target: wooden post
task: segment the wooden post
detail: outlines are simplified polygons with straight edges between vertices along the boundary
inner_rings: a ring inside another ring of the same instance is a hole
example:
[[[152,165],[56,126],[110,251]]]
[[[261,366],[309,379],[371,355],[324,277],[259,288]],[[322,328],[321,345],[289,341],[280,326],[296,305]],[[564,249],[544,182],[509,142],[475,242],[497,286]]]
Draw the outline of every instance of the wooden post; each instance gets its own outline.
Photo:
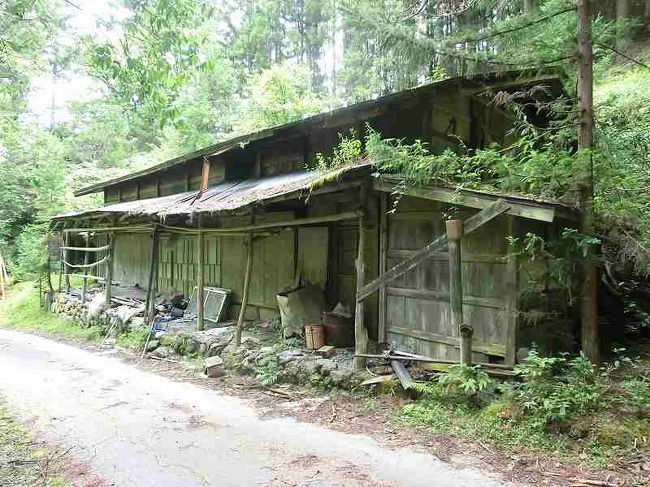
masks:
[[[509,365],[514,365],[516,361],[517,343],[519,306],[518,265],[517,258],[512,245],[508,244],[506,266],[506,347],[505,363]],[[515,219],[512,215],[508,215],[508,236],[515,236]]]
[[[386,272],[387,266],[388,232],[387,204],[388,200],[388,194],[381,192],[379,199],[379,264],[379,277]],[[378,342],[386,342],[387,300],[386,293],[386,285],[384,284],[379,288],[378,301]]]
[[[86,300],[88,278],[87,277],[88,271],[88,267],[84,267],[83,273],[84,277],[83,276],[82,293],[82,298],[81,300],[84,304]],[[84,253],[84,264],[88,266],[90,258],[90,253],[86,250]],[[86,248],[90,247],[90,231],[88,231],[85,238],[86,240]]]
[[[239,348],[241,344],[241,338],[244,320],[249,297],[249,293],[253,259],[253,244],[252,231],[247,238],[247,256],[245,274],[242,295],[242,301],[238,317],[235,336],[235,347]]]
[[[449,253],[449,288],[452,326],[458,330],[460,338],[460,364],[467,364],[471,362],[471,340],[473,332],[471,326],[464,324],[463,315],[462,271],[461,252],[461,241],[463,234],[463,222],[460,220],[448,220],[446,223]]]
[[[64,263],[66,251],[63,249],[59,249],[59,260],[60,258],[58,285],[58,293],[61,293],[63,289],[63,278],[65,271]],[[66,245],[67,234],[63,233],[62,236],[62,246],[65,247]],[[4,291],[3,294],[4,296]]]
[[[63,268],[65,288],[66,293],[69,293],[71,285],[70,284],[70,280],[69,271],[64,261]],[[63,238],[64,246],[69,246],[70,238],[70,233],[64,233]],[[68,262],[68,251],[64,249],[63,254],[63,260]]]
[[[106,252],[106,256],[107,258],[106,262],[105,283],[105,302],[107,307],[110,307],[112,288],[111,290],[112,282],[113,269],[114,247],[114,233],[110,233],[108,236],[108,248]]]
[[[358,249],[356,263],[356,284],[357,296],[365,283],[365,242],[366,220],[366,209],[367,187],[363,185],[360,192],[361,213],[358,220]],[[368,345],[368,335],[364,320],[364,300],[357,298],[355,312],[355,354],[362,354],[367,353]],[[354,368],[358,370],[362,368],[365,364],[365,359],[362,357],[354,357]]]
[[[204,234],[202,230],[203,224],[202,215],[198,214],[198,221],[197,250],[197,322],[197,330],[201,331],[205,329],[205,294],[204,257],[205,245]]]
[[[151,245],[150,266],[148,280],[145,308],[145,324],[146,324],[153,319],[154,299],[155,278],[157,262],[158,232],[157,226],[154,226],[151,239]]]

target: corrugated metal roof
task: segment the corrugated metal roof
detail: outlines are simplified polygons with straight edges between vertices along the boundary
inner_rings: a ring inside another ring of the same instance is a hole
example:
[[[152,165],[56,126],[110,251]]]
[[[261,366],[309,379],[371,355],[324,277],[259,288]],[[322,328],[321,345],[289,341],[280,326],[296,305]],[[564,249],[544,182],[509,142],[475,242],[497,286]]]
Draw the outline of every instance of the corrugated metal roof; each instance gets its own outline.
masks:
[[[158,216],[162,218],[167,216],[197,213],[213,213],[236,210],[257,203],[262,203],[270,199],[295,193],[297,197],[308,196],[315,183],[326,179],[329,184],[336,184],[340,179],[353,173],[369,173],[372,164],[365,163],[343,168],[331,172],[317,171],[300,171],[269,177],[237,181],[229,181],[209,188],[201,195],[195,190],[173,195],[119,203],[79,212],[73,212],[56,216],[54,220],[86,215],[110,213],[137,216]]]

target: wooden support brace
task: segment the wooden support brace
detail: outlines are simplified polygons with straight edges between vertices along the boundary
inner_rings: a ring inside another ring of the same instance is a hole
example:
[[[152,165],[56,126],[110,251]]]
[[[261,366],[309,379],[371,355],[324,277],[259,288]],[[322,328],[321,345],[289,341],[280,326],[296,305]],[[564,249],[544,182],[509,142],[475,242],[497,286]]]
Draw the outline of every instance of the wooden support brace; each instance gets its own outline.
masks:
[[[379,198],[379,264],[378,262],[379,275],[383,275],[386,271],[387,266],[388,246],[388,220],[387,216],[388,206],[388,195],[385,193],[380,193]],[[379,289],[378,302],[378,342],[386,342],[387,303],[387,298],[386,285],[382,285]]]
[[[406,273],[428,259],[431,255],[445,247],[448,242],[447,235],[443,235],[434,240],[420,250],[415,253],[412,257],[401,262],[390,269],[376,279],[357,290],[356,298],[358,302],[376,291],[382,286]],[[508,210],[510,206],[505,200],[499,199],[464,222],[464,233],[469,234]]]
[[[449,289],[452,327],[459,331],[460,343],[460,364],[469,364],[471,361],[471,340],[473,332],[472,327],[464,322],[463,315],[462,269],[461,248],[461,241],[463,234],[463,222],[460,220],[450,220],[446,222],[449,257]]]
[[[358,232],[358,244],[356,264],[356,288],[358,294],[363,287],[365,282],[365,236],[366,226],[367,188],[365,185],[361,187],[360,196],[360,201],[362,208],[362,212],[359,217]],[[362,354],[367,352],[368,344],[368,334],[365,326],[364,305],[363,300],[357,300],[355,310],[355,354]],[[354,358],[354,368],[358,370],[364,366],[366,360],[359,356]]]
[[[90,253],[86,251],[84,254],[84,266],[83,275],[84,273],[82,288],[81,302],[84,303],[86,299],[87,289],[88,280],[86,276],[88,273],[88,269],[90,265],[89,261],[90,257]],[[86,239],[86,247],[90,247],[90,232],[88,232],[85,237]]]
[[[146,324],[153,319],[154,300],[155,296],[154,293],[157,262],[158,236],[158,230],[155,225],[151,238],[151,245],[150,264],[147,289],[145,308],[145,324]]]
[[[248,305],[251,276],[252,271],[254,242],[252,233],[250,233],[247,239],[246,265],[244,277],[244,281],[242,295],[242,300],[235,333],[235,347],[238,348],[241,346],[241,338],[247,305]],[[251,221],[254,221],[254,213],[251,213]]]

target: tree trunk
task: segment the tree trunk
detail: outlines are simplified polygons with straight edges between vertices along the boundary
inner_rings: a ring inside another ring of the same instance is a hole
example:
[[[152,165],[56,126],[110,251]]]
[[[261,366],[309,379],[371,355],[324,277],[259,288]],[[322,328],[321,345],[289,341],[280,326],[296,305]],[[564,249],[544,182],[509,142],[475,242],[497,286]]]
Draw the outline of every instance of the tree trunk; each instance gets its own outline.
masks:
[[[578,139],[579,157],[585,158],[585,176],[581,186],[581,204],[583,213],[582,228],[582,234],[593,236],[595,232],[595,219],[593,203],[593,164],[591,151],[593,144],[593,56],[591,36],[591,19],[588,8],[588,0],[578,0],[577,4],[578,14],[578,84],[579,124]],[[584,275],[582,287],[581,326],[582,353],[593,363],[598,363],[600,359],[598,331],[597,290],[597,274],[594,248],[590,248],[584,262]]]
[[[616,23],[617,27],[616,36],[616,45],[618,50],[625,49],[627,42],[626,22],[630,16],[630,5],[629,0],[616,0]]]
[[[525,14],[529,14],[532,13],[533,9],[533,0],[523,0],[523,11]]]

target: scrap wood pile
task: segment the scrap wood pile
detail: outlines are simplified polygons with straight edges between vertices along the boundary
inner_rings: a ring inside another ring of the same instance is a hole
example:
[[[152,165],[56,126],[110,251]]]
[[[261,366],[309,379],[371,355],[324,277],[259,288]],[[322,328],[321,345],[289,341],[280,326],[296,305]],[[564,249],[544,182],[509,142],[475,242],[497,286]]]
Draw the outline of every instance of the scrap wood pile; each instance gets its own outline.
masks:
[[[459,363],[451,360],[434,359],[426,356],[397,350],[390,348],[379,354],[356,354],[356,356],[368,359],[369,365],[374,367],[374,376],[361,384],[367,386],[393,381],[396,377],[405,390],[410,389],[414,382],[413,374],[419,379],[426,379],[436,372],[436,364],[438,369],[443,369]],[[479,365],[484,368],[486,373],[495,377],[506,378],[515,376],[510,365],[489,363],[480,363],[474,365]],[[424,367],[418,367],[421,363]]]
[[[139,287],[113,286],[114,291],[108,306],[106,302],[103,290],[100,286],[92,286],[86,290],[85,301],[82,297],[83,291],[72,288],[67,292],[59,293],[57,300],[52,303],[52,311],[57,313],[86,327],[98,326],[106,329],[106,335],[123,332],[144,327],[146,303],[144,297],[144,291]],[[177,292],[167,295],[161,295],[155,298],[153,305],[154,311],[157,315],[170,318],[178,313],[177,306],[186,306],[186,301]]]

